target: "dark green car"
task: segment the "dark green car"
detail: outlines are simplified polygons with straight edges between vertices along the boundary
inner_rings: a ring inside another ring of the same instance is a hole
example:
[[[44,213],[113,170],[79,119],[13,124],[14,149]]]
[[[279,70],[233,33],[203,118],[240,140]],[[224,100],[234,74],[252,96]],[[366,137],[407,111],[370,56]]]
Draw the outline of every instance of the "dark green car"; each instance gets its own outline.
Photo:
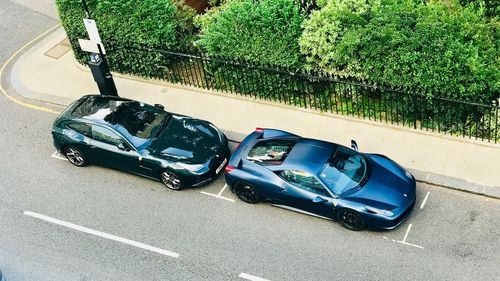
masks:
[[[105,166],[162,181],[169,188],[175,190],[191,186],[199,186],[209,182],[223,170],[229,156],[228,140],[222,132],[209,122],[189,117],[166,112],[161,105],[152,106],[141,102],[122,98],[109,96],[89,95],[81,98],[73,103],[58,116],[53,125],[52,133],[56,149],[65,156],[73,164],[77,166],[84,166],[89,163]]]

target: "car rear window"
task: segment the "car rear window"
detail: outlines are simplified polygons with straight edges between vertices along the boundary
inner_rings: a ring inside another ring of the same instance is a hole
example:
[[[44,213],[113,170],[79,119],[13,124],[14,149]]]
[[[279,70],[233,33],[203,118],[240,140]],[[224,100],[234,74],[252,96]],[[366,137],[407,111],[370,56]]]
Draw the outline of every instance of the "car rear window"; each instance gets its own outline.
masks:
[[[265,140],[257,143],[249,152],[247,158],[248,160],[256,162],[267,165],[278,165],[282,163],[285,159],[297,141],[293,140]]]
[[[71,123],[67,125],[67,127],[83,135],[88,137],[92,137],[90,125],[83,123]]]

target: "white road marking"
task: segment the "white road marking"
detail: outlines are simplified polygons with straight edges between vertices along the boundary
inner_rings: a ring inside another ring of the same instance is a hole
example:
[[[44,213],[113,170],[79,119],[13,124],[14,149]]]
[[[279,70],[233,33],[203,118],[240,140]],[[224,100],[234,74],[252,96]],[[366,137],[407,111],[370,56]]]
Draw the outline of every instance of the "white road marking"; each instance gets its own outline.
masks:
[[[223,188],[221,190],[217,195],[217,196],[221,196],[221,195],[227,187],[227,184],[225,184]]]
[[[66,159],[63,155],[62,157],[61,154],[57,151],[55,151],[51,156],[51,157],[56,159],[68,161],[67,158]]]
[[[389,238],[385,236],[384,235],[383,239],[390,240],[393,242],[394,242],[402,244],[409,246],[415,247],[418,248],[423,249],[425,248],[419,245],[414,244],[403,241],[392,239]]]
[[[249,280],[254,281],[270,281],[270,280],[255,276],[245,273],[241,273],[238,277]]]
[[[229,201],[234,203],[235,201],[235,200],[221,196],[221,195],[227,187],[227,184],[225,184],[223,188],[222,188],[218,194],[214,194],[202,191],[200,191],[200,193],[211,196],[221,199]]]
[[[175,258],[179,258],[179,254],[159,248],[131,240],[110,234],[99,231],[67,222],[50,217],[44,215],[29,211],[24,211],[24,215],[29,216],[52,223],[86,233],[96,236],[130,245],[136,247],[157,253]]]
[[[403,239],[402,242],[406,242],[406,240],[410,231],[412,227],[412,224],[410,223]]]
[[[420,205],[420,209],[423,209],[430,194],[430,191],[428,191],[422,202],[421,207]]]
[[[410,246],[415,247],[422,249],[424,249],[424,247],[414,244],[402,241],[395,241],[395,242]]]

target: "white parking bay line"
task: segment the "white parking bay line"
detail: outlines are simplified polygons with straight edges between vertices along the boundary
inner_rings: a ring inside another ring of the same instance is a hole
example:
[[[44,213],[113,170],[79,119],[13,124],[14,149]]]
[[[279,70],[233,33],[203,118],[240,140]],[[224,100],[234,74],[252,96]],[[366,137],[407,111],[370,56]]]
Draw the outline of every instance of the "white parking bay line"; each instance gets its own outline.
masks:
[[[402,242],[406,242],[406,240],[410,231],[412,227],[412,224],[410,223],[403,239]]]
[[[57,151],[55,151],[51,156],[52,158],[56,158],[56,159],[68,161],[65,157],[61,156],[61,154]]]
[[[224,186],[217,195],[217,196],[221,196],[221,195],[227,187],[227,184],[224,185]]]
[[[249,280],[254,281],[270,281],[270,280],[262,278],[245,273],[241,273],[238,277]]]
[[[99,231],[67,222],[50,217],[44,215],[29,211],[24,211],[24,215],[33,217],[42,220],[55,224],[76,230],[96,236],[107,239],[119,242],[150,251],[157,253],[175,258],[179,258],[179,254],[159,248],[131,240],[110,234]]]
[[[422,249],[424,249],[424,247],[414,244],[402,241],[395,241],[395,242],[410,246]]]
[[[202,191],[200,191],[200,193],[211,196],[221,199],[229,201],[234,203],[235,201],[232,199],[221,196],[224,191],[227,187],[227,184],[225,184],[223,188],[220,190],[218,194],[214,194]]]
[[[422,202],[421,207],[420,205],[420,209],[423,209],[430,194],[430,191],[428,191]]]

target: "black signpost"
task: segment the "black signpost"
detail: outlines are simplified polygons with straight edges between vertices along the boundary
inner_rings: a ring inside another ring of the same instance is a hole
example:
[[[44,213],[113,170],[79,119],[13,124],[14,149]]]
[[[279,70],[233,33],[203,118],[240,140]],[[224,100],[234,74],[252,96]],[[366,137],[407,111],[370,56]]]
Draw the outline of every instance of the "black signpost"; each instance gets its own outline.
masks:
[[[91,41],[95,37],[99,38],[99,39],[92,42],[96,44],[98,52],[92,52],[90,56],[90,60],[88,64],[94,78],[94,79],[98,86],[101,95],[105,95],[118,96],[117,89],[112,76],[109,69],[103,49],[102,42],[101,43],[99,36],[90,34],[90,32],[87,28]],[[85,0],[82,0],[82,5],[86,15],[86,18],[83,20],[90,20],[90,14]],[[97,28],[95,28],[95,33],[97,33]]]

